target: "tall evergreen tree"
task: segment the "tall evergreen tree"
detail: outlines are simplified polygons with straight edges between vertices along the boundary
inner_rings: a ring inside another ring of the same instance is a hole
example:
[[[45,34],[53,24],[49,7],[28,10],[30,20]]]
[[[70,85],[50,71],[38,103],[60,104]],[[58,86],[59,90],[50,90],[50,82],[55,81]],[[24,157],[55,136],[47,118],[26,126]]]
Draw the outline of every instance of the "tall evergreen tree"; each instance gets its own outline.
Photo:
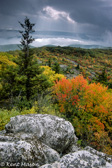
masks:
[[[39,92],[43,90],[48,87],[48,83],[46,78],[42,74],[42,70],[39,66],[36,59],[33,54],[32,49],[30,49],[30,45],[34,40],[34,39],[30,34],[34,32],[33,27],[36,24],[31,23],[29,19],[26,17],[24,21],[24,23],[19,22],[21,26],[23,29],[23,31],[19,31],[21,34],[22,35],[20,49],[21,47],[22,53],[19,55],[18,60],[19,70],[20,80],[19,78],[22,88],[22,90],[25,90],[25,94],[28,101],[34,94],[34,93]]]
[[[21,44],[20,47],[23,52],[23,54],[20,54],[19,57],[19,64],[20,70],[24,76],[26,80],[25,81],[25,87],[27,100],[29,100],[29,99],[31,95],[30,84],[31,86],[31,70],[29,70],[29,65],[30,67],[33,59],[33,55],[30,52],[30,44],[34,41],[34,37],[33,39],[32,36],[29,35],[34,32],[33,27],[36,24],[32,24],[28,18],[26,17],[24,21],[24,23],[19,22],[21,26],[24,30],[22,31],[18,31],[20,32],[22,36],[21,40]]]
[[[33,49],[30,48],[30,44],[34,41],[34,39],[30,34],[34,32],[33,27],[36,24],[32,24],[28,18],[26,17],[24,21],[24,23],[19,22],[22,28],[22,30],[18,32],[20,32],[22,36],[20,45],[21,51],[17,51],[19,52],[19,55],[18,56],[13,58],[12,63],[10,60],[8,64],[7,62],[9,61],[6,61],[6,66],[3,61],[0,70],[0,92],[1,92],[0,96],[0,100],[7,99],[9,103],[9,104],[12,107],[16,105],[21,109],[22,108],[29,105],[30,108],[31,104],[31,101],[29,101],[33,99],[35,101],[36,98],[37,100],[39,96],[38,95],[42,94],[50,85],[50,83],[48,81],[46,76],[42,73],[44,71],[43,70],[38,63],[37,58],[33,53]],[[8,60],[8,56],[7,58],[6,60]]]

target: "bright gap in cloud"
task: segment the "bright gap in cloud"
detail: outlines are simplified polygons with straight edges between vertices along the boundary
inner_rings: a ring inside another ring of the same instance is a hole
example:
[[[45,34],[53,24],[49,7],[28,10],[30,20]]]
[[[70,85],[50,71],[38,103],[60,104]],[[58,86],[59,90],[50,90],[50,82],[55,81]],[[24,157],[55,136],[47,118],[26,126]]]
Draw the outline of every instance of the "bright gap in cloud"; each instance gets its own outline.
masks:
[[[39,38],[37,39],[33,42],[33,45],[36,47],[38,47],[46,45],[50,45],[63,46],[67,46],[73,44],[83,44],[86,42],[77,39],[63,38]]]
[[[48,18],[49,15],[49,17],[55,19],[53,20],[64,19],[68,21],[73,24],[76,22],[71,18],[70,19],[69,13],[63,11],[59,11],[49,6],[48,6],[44,8],[43,9],[44,14],[46,14]]]

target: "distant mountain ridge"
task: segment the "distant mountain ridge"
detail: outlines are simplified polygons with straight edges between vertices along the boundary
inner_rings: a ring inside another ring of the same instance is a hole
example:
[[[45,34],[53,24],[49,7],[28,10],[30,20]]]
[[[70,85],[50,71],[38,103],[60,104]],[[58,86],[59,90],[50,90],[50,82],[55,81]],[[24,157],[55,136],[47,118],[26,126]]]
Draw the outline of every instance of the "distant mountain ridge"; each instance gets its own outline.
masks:
[[[4,51],[3,52],[7,51],[16,50],[20,50],[19,45],[20,44],[10,44],[6,45],[0,45],[0,51]]]
[[[0,45],[0,51],[3,52],[9,51],[20,50],[19,45],[21,44],[9,44],[5,45]],[[29,47],[33,48],[35,47],[31,46]]]
[[[12,51],[16,50],[20,50],[19,45],[21,44],[9,44],[5,45],[0,45],[0,52]],[[85,49],[96,49],[94,48],[101,49],[105,49],[109,47],[106,47],[98,45],[89,45],[75,44],[70,44],[72,45],[68,45],[68,47],[84,48]],[[54,46],[55,48],[55,45],[54,45],[48,44],[50,45],[45,45],[46,47],[50,47]],[[31,48],[34,48],[34,46],[31,46]]]
[[[95,37],[91,36],[91,34],[78,33],[72,32],[54,31],[38,31],[36,30],[33,34],[35,41],[32,45],[36,46],[34,47],[52,46],[67,46],[79,48],[92,49],[97,48],[102,49],[109,48],[104,46],[106,45],[107,46],[105,43],[102,43],[102,38],[99,36]],[[19,44],[21,39],[21,34],[20,36],[19,30],[7,29],[0,29],[0,51],[6,51],[17,50],[19,49],[18,44]]]
[[[108,48],[100,45],[90,45],[76,44],[72,44],[70,45],[68,46],[70,47],[74,47],[88,49],[93,49],[98,48],[96,49],[101,49]]]

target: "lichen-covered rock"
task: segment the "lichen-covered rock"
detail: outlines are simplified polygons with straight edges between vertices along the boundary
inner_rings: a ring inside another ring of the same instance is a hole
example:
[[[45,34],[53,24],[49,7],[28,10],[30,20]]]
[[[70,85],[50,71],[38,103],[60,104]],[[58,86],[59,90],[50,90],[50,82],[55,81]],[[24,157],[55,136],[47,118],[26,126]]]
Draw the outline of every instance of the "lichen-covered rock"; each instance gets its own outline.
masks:
[[[60,157],[58,153],[57,152],[46,145],[42,143],[33,137],[30,139],[24,138],[19,139],[19,136],[21,135],[17,135],[17,137],[11,136],[1,136],[0,134],[0,163],[2,163],[6,164],[4,165],[10,167],[7,165],[13,164],[11,165],[16,165],[16,163],[19,163],[19,166],[22,167],[22,164],[26,165],[26,167],[31,167],[36,166],[38,167],[44,164],[48,163],[52,163],[60,160]]]
[[[83,149],[74,141],[70,144],[69,148],[66,148],[68,149],[64,151],[64,155],[69,153],[73,153],[78,151]]]
[[[112,164],[112,155],[108,155],[102,152],[100,152],[96,150],[89,146],[87,146],[84,148],[86,151],[90,151],[89,152],[98,156],[104,159],[108,162]]]
[[[74,129],[71,123],[61,118],[55,116],[44,114],[46,115],[38,114],[31,114],[29,115],[22,115],[14,117],[12,117],[10,121],[6,126],[5,128],[7,133],[15,133],[23,132],[29,134],[29,133],[35,135],[36,138],[50,147],[61,153],[68,148],[71,143],[71,142],[75,141],[76,143],[77,139],[76,136],[74,134]]]
[[[106,162],[106,160],[96,155],[89,152],[90,151],[83,150],[81,151],[80,151],[73,153],[68,154],[64,156],[60,159],[60,163],[61,167],[59,168],[69,168],[67,167],[72,168],[111,168],[112,166],[112,164],[108,162]]]
[[[40,167],[41,168],[61,168],[61,166],[59,162],[56,162],[52,164],[46,164]]]
[[[41,168],[112,168],[112,164],[107,161],[103,158],[91,153],[90,152],[85,150],[83,150],[73,153],[68,154],[64,156],[60,159],[60,162],[56,162],[52,164],[46,164],[40,167]]]

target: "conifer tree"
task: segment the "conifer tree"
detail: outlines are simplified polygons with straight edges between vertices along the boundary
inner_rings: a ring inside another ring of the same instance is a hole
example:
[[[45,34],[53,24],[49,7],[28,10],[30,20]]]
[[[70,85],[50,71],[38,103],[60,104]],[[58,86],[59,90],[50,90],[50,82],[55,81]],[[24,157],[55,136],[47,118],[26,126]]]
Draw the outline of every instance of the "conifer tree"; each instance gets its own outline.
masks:
[[[19,78],[22,88],[22,90],[25,90],[25,93],[27,100],[31,100],[30,99],[34,93],[39,92],[43,90],[48,87],[48,83],[46,77],[42,75],[42,71],[43,71],[39,66],[37,62],[37,61],[36,57],[35,59],[32,50],[31,48],[30,50],[30,45],[34,40],[34,39],[30,34],[34,32],[33,27],[36,24],[31,23],[29,19],[26,17],[24,21],[24,23],[19,22],[21,26],[23,29],[23,31],[19,31],[21,34],[22,35],[20,48],[21,48],[22,53],[19,55],[18,59],[19,71],[20,78]]]
[[[107,82],[107,74],[105,66],[104,68],[100,74],[99,74],[98,78],[98,82],[100,82],[104,84],[108,83]]]
[[[30,87],[31,83],[31,70],[29,70],[33,57],[31,53],[30,52],[30,44],[34,41],[34,37],[33,39],[32,36],[29,35],[34,32],[33,27],[36,24],[32,24],[28,18],[26,17],[24,21],[24,23],[19,22],[21,26],[24,30],[22,31],[18,31],[20,32],[22,36],[21,40],[21,44],[20,47],[23,52],[23,53],[19,55],[19,63],[20,71],[25,78],[26,76],[25,80],[26,78],[25,83],[25,87],[27,100],[29,100],[31,92],[30,89],[31,85]]]
[[[55,62],[53,68],[53,70],[56,72],[54,73],[59,73],[60,71],[60,66],[58,62]]]

